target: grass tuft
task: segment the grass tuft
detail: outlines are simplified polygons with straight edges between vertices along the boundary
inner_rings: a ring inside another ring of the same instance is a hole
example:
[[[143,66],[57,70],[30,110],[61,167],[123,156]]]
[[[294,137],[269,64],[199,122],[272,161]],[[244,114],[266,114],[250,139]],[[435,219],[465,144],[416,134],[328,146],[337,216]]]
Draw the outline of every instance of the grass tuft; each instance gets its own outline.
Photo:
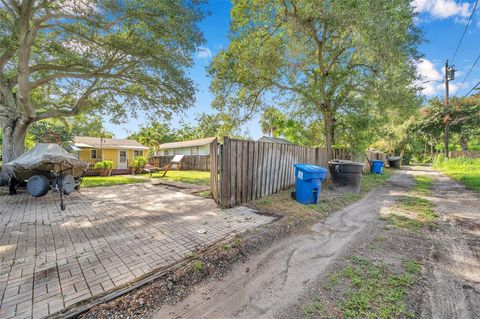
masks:
[[[199,260],[195,260],[193,263],[193,268],[195,272],[199,272],[203,271],[204,267],[204,266],[203,262]]]
[[[431,193],[432,188],[433,184],[433,180],[431,177],[425,176],[415,176],[415,183],[414,188],[413,188],[415,192],[421,195],[430,195]]]

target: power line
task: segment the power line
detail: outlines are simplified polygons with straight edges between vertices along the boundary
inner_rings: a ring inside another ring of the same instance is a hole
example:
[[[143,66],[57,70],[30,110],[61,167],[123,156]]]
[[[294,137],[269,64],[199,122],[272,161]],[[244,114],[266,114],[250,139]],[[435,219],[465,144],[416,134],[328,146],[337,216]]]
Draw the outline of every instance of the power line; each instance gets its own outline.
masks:
[[[480,55],[478,55],[474,63],[470,69],[469,70],[464,79],[459,87],[456,91],[454,95],[456,96],[456,95],[460,90],[467,79],[477,63],[480,59]]]
[[[472,19],[473,15],[475,11],[479,0],[477,0],[474,5],[474,7],[466,25],[464,31],[462,35],[455,51],[451,60],[450,60],[452,65],[455,57],[458,51],[466,33]]]
[[[468,93],[463,96],[463,98],[467,97],[470,93],[478,87],[480,86],[480,82],[478,82]]]

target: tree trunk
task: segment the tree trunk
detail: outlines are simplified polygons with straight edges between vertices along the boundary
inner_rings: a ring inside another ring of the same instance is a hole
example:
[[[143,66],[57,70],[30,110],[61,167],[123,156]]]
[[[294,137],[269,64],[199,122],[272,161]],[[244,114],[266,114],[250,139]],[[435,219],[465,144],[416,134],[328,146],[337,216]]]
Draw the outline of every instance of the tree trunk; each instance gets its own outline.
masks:
[[[462,153],[466,152],[468,149],[468,142],[466,138],[463,134],[463,131],[462,133],[459,140],[459,145],[460,143]]]
[[[25,140],[27,129],[29,124],[24,121],[18,119],[16,120],[9,120],[1,127],[3,135],[2,150],[2,160],[4,164],[12,160],[21,155],[25,152]]]
[[[324,122],[325,138],[326,144],[325,144],[327,152],[328,160],[333,160],[335,156],[333,147],[334,143],[334,119],[333,112],[329,109],[322,111],[323,115]]]

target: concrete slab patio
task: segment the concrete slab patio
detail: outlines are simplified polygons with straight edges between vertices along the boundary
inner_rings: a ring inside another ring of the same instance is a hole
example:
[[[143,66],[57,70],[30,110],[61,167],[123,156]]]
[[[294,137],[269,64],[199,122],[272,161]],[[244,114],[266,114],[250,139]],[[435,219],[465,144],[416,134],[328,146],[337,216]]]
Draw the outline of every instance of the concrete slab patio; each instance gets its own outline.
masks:
[[[14,196],[0,196],[0,318],[41,318],[58,312],[78,303],[128,285],[156,270],[169,266],[183,259],[191,252],[252,228],[272,221],[271,217],[256,214],[247,209],[220,211],[212,200],[176,191],[169,187],[147,183],[85,189],[66,198],[67,211],[59,211],[58,197],[50,194],[42,198],[33,198],[24,193]]]

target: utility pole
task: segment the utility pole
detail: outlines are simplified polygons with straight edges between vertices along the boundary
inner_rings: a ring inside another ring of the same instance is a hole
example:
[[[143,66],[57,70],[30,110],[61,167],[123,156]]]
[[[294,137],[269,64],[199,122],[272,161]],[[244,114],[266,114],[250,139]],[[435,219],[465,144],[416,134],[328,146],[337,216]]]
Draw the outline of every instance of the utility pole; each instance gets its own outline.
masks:
[[[446,113],[445,124],[445,130],[444,134],[445,136],[444,140],[445,150],[445,158],[448,159],[449,157],[449,118],[447,112],[448,114],[449,104],[449,81],[454,80],[455,76],[455,70],[453,66],[449,66],[448,61],[449,60],[446,60],[445,65],[445,109]]]

